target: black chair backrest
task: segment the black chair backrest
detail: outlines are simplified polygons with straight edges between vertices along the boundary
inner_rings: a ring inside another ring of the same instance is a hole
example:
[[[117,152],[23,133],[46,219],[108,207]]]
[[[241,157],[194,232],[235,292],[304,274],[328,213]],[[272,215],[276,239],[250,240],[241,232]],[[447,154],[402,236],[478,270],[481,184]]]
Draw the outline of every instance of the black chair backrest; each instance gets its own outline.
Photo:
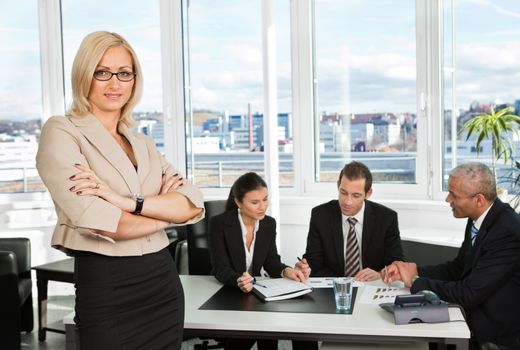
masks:
[[[211,275],[211,263],[208,244],[209,230],[209,222],[211,217],[221,214],[225,211],[226,200],[215,200],[213,201],[207,201],[204,203],[205,209],[205,218],[197,223],[187,226],[188,258],[188,270],[190,275]]]
[[[11,275],[16,276],[16,280],[18,275],[18,271],[16,262],[16,258],[15,254],[11,251],[2,251],[0,247],[0,276]],[[2,284],[3,287],[6,284]]]
[[[17,264],[18,274],[23,274],[31,271],[31,253],[30,240],[27,238],[0,238],[0,251],[10,251],[14,253],[16,257]]]

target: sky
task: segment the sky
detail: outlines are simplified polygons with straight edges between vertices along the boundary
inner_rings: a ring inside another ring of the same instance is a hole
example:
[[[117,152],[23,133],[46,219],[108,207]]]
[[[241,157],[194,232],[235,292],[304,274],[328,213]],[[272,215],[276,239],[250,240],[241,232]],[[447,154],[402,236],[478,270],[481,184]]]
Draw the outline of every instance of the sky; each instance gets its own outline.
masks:
[[[370,3],[360,0],[316,0],[316,62],[318,110],[331,113],[416,112],[416,74],[415,11],[413,0],[375,0]],[[250,102],[254,112],[263,110],[262,88],[261,13],[260,0],[190,0],[190,31],[191,85],[193,108],[227,111],[231,114],[245,113]],[[512,102],[520,97],[520,0],[457,0],[456,5],[456,91],[458,108],[467,109],[471,102]],[[63,0],[64,57],[67,101],[70,102],[70,69],[74,55],[83,37],[93,30],[110,30],[119,32],[129,40],[137,52],[144,70],[144,96],[136,111],[162,111],[162,97],[159,10],[158,1],[122,0]],[[20,119],[37,118],[41,113],[41,92],[37,0],[0,1],[0,119],[15,118]],[[291,112],[291,88],[290,33],[289,0],[276,0],[275,5],[277,34],[278,112]],[[445,64],[449,66],[451,57],[450,26],[445,25]],[[446,10],[445,19],[450,20],[450,11]]]

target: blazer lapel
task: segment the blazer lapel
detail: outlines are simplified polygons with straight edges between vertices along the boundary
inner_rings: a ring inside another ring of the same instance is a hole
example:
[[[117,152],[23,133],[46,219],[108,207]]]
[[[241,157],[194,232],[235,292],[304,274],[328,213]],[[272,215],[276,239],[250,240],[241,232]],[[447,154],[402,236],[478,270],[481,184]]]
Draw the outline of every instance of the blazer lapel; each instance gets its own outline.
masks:
[[[130,193],[140,193],[140,185],[138,177],[133,165],[126,154],[110,134],[103,126],[96,117],[90,114],[81,118],[69,117],[70,121],[76,126],[78,131],[82,133],[106,160],[116,168],[125,182],[127,183]]]
[[[368,249],[371,238],[375,231],[375,219],[373,211],[373,207],[369,201],[365,201],[365,205],[363,222],[362,239],[361,247],[362,257],[366,257],[368,253]],[[364,261],[362,265],[365,265]]]
[[[226,212],[226,217],[225,238],[230,251],[229,252],[233,265],[237,271],[246,271],[246,267],[244,246],[240,224],[238,220],[238,214],[236,210]]]
[[[468,241],[468,247],[469,252],[466,258],[465,262],[464,275],[470,272],[477,262],[481,254],[482,244],[485,240],[488,234],[489,227],[493,225],[499,212],[503,209],[503,203],[500,199],[496,199],[486,216],[479,230],[473,246],[471,244],[470,231],[472,223],[472,219],[468,219],[468,223],[466,228],[465,237],[466,241]]]
[[[472,220],[470,219],[469,218],[466,226],[464,239],[462,248],[460,249],[464,249],[464,267],[463,276],[467,275],[471,270],[473,265],[474,257],[474,250],[472,244],[471,246],[470,230],[471,232]]]
[[[268,248],[271,240],[259,238],[269,234],[268,232],[264,232],[265,230],[265,225],[262,219],[259,223],[259,228],[256,233],[254,251],[252,263],[252,271],[255,276],[260,274],[264,262],[267,255]],[[271,276],[274,277],[279,277],[277,276]]]
[[[333,214],[330,219],[331,225],[332,236],[334,243],[336,258],[340,263],[340,266],[342,266],[342,272],[345,268],[344,247],[343,227],[342,218],[342,214],[339,205],[338,201],[330,202],[332,206],[331,211]]]

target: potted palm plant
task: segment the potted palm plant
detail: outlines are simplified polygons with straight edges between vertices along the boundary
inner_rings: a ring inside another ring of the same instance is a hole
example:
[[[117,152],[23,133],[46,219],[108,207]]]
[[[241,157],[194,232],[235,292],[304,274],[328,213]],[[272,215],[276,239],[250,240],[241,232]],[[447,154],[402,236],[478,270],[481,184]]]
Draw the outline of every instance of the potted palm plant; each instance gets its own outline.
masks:
[[[502,159],[506,165],[513,155],[515,150],[512,135],[513,133],[518,135],[520,126],[520,117],[511,112],[511,107],[506,107],[496,111],[493,105],[489,113],[481,113],[466,122],[462,127],[458,134],[466,132],[466,141],[474,134],[476,134],[476,146],[477,154],[479,154],[482,141],[491,138],[492,171],[496,180],[497,176],[496,167],[497,160]]]
[[[509,203],[515,210],[520,211],[520,161],[516,160],[512,162],[513,166],[506,178],[506,181],[511,184],[512,192],[512,197]]]

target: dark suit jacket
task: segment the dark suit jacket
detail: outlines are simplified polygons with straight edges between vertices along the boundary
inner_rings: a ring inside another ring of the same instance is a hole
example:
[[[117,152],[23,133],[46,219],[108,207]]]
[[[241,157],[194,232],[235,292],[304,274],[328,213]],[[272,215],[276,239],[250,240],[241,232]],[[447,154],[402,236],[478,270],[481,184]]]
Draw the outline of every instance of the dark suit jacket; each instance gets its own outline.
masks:
[[[440,298],[446,301],[459,304],[465,309],[468,323],[473,334],[479,342],[490,342],[511,347],[520,350],[520,216],[508,205],[497,199],[486,216],[479,231],[473,248],[471,244],[470,234],[472,221],[468,220],[465,232],[465,238],[457,256],[454,260],[441,265],[422,267],[418,269],[419,277],[412,286],[411,291],[431,290],[438,294]]]
[[[221,282],[227,285],[237,287],[237,280],[246,270],[245,250],[237,210],[232,210],[211,218],[209,230],[210,232],[209,242],[210,254],[212,265],[212,274]],[[267,216],[259,222],[259,228],[256,234],[253,259],[252,264],[253,276],[259,276],[262,266],[272,278],[280,277],[283,270],[287,266],[282,263],[276,247],[276,222],[274,218]]]
[[[322,277],[343,276],[345,267],[344,248],[344,242],[342,228],[342,216],[338,201],[333,200],[316,207],[312,210],[305,257],[311,268],[311,276]],[[361,247],[362,253],[362,266],[378,271],[395,260],[404,260],[396,212],[382,205],[366,200],[365,207]]]

